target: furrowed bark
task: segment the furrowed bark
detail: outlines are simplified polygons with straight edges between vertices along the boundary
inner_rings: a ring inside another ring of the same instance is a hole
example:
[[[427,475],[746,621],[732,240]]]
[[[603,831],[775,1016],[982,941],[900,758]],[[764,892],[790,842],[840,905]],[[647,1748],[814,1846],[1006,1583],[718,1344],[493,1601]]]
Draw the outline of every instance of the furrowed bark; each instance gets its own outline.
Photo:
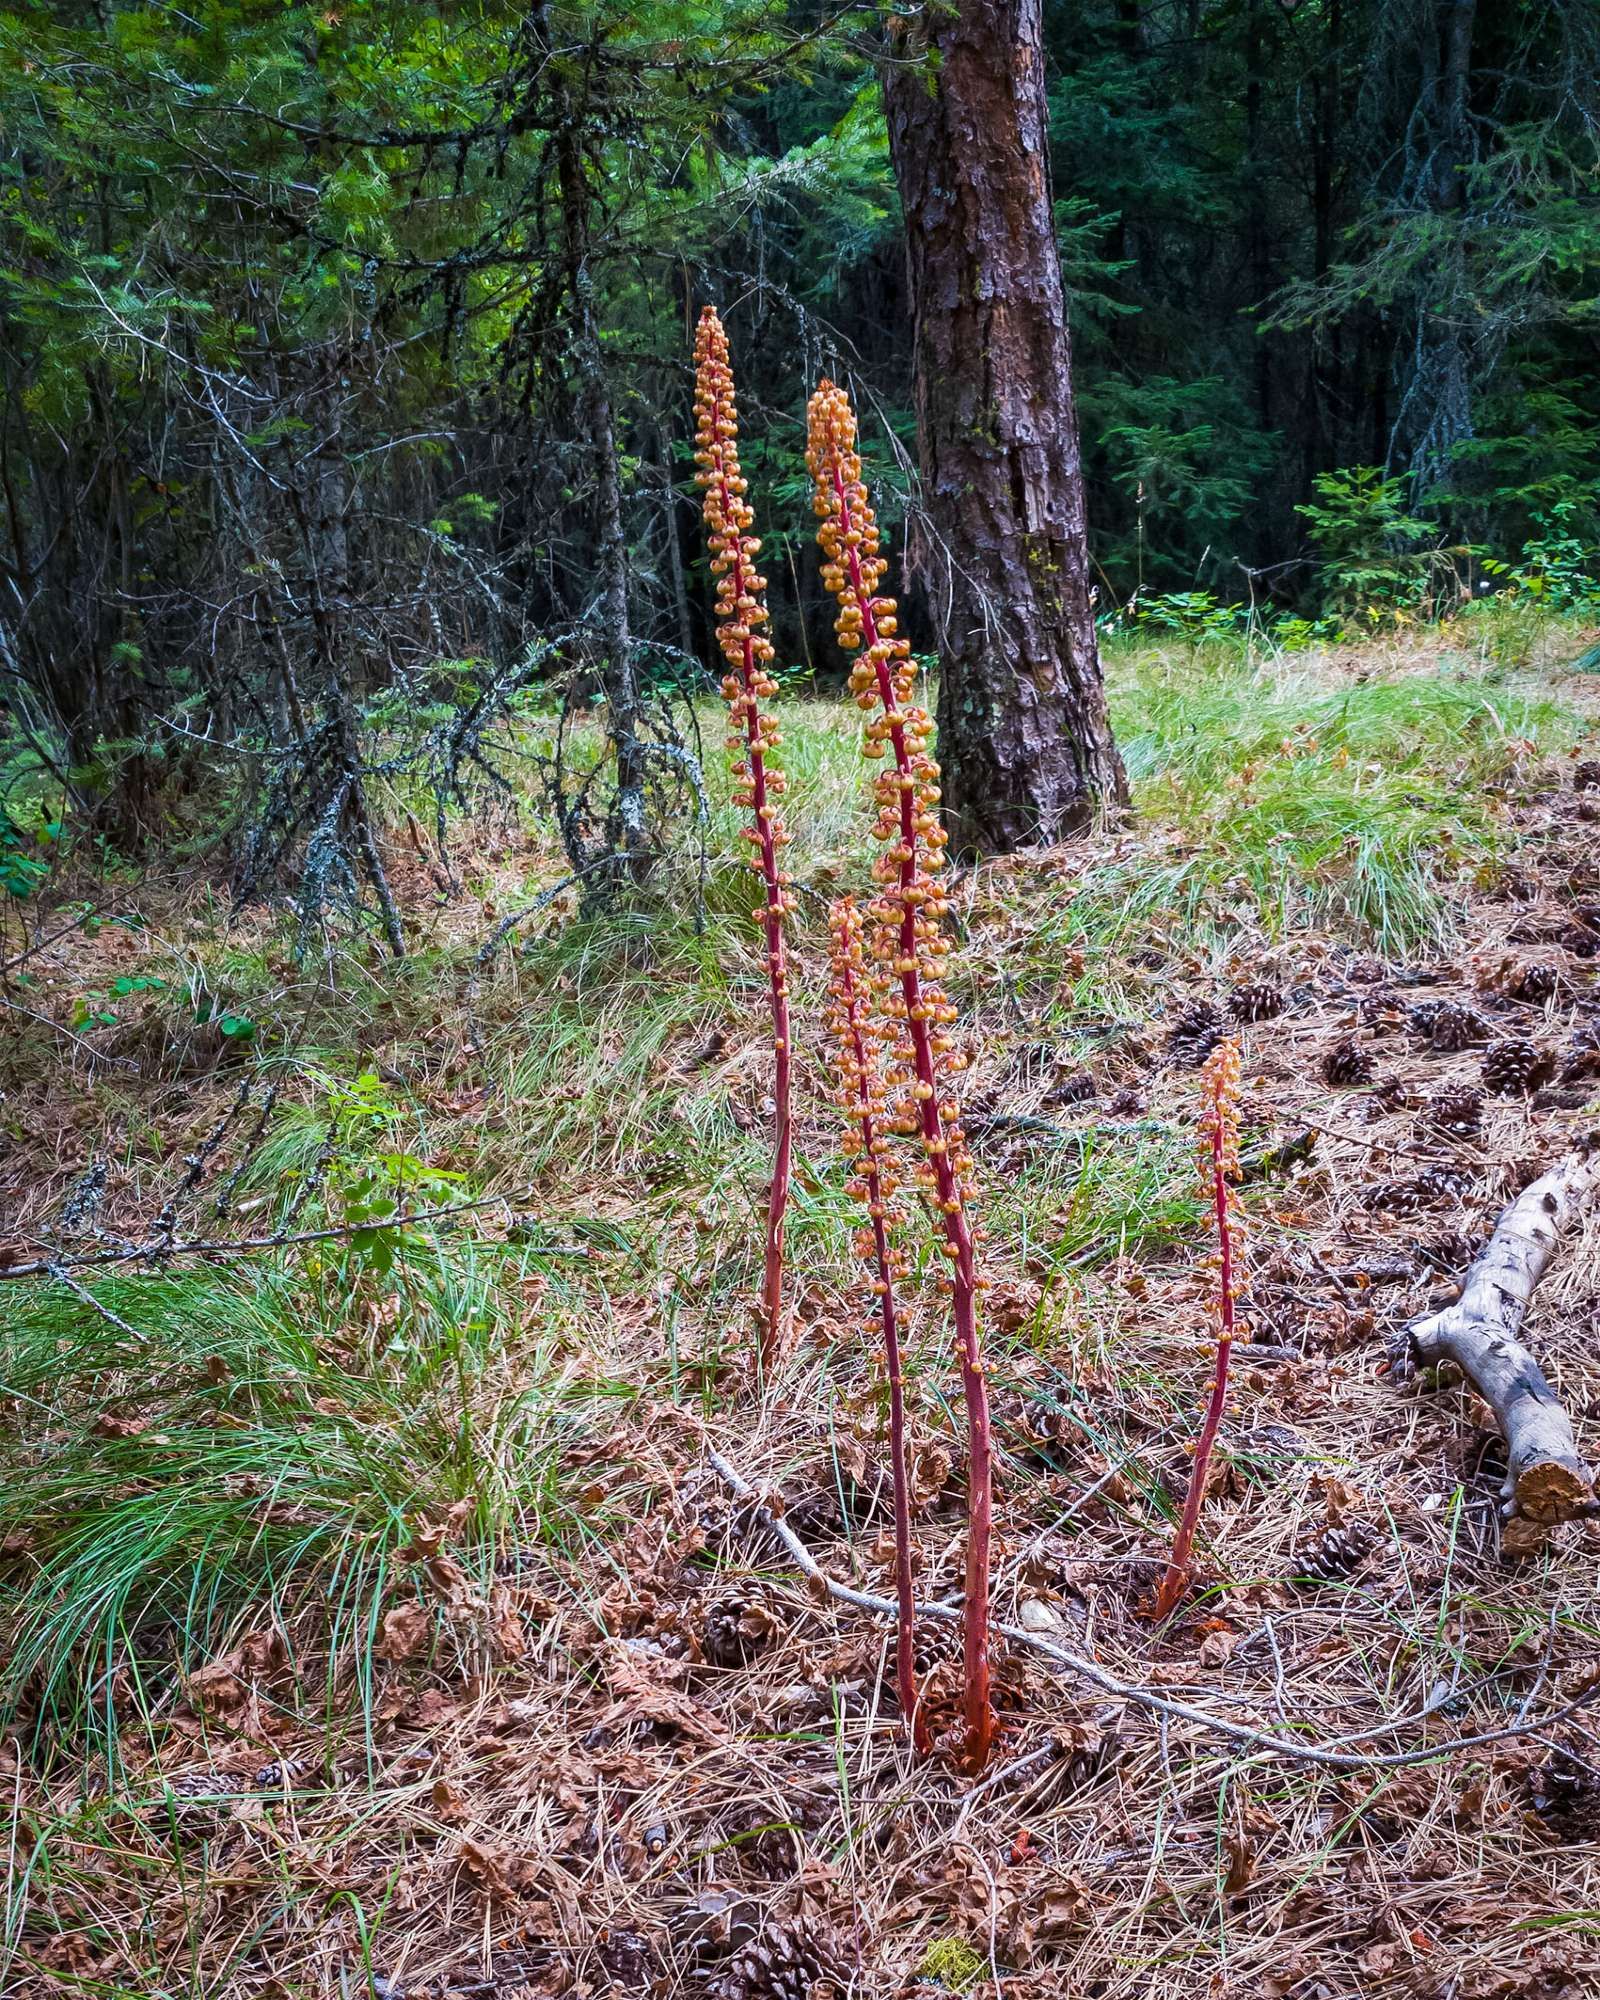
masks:
[[[1002,852],[1055,841],[1087,825],[1103,802],[1126,799],[1126,780],[1107,717],[1092,610],[1082,468],[1072,382],[1068,328],[1046,155],[1048,130],[1040,0],[956,0],[895,21],[882,81],[891,152],[903,203],[914,322],[916,406],[925,503],[946,560],[925,582],[939,631],[941,666],[937,721],[946,820],[958,853]]]
[[[1422,1368],[1455,1363],[1492,1409],[1506,1441],[1508,1462],[1502,1496],[1504,1512],[1535,1524],[1552,1524],[1585,1512],[1595,1504],[1594,1477],[1579,1453],[1570,1420],[1533,1355],[1518,1336],[1531,1299],[1555,1255],[1562,1235],[1578,1218],[1600,1182],[1600,1146],[1574,1152],[1524,1190],[1503,1214],[1491,1239],[1469,1271],[1459,1300],[1411,1325],[1406,1336],[1412,1358]]]

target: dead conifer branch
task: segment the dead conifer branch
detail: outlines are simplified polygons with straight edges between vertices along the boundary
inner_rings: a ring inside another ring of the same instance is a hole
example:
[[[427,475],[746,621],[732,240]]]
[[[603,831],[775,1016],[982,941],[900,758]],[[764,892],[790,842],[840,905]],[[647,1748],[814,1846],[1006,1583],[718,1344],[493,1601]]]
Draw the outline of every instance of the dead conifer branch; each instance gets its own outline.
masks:
[[[1578,1451],[1571,1422],[1534,1357],[1518,1336],[1532,1296],[1554,1257],[1562,1235],[1580,1215],[1600,1180],[1600,1146],[1590,1145],[1572,1153],[1529,1185],[1504,1212],[1489,1242],[1469,1270],[1458,1300],[1409,1326],[1406,1337],[1412,1359],[1423,1368],[1452,1362],[1472,1383],[1493,1411],[1506,1441],[1508,1463],[1502,1494],[1504,1512],[1535,1524],[1551,1524],[1589,1512],[1596,1498],[1593,1477]]]
[[[1522,1715],[1504,1726],[1403,1751],[1361,1752],[1355,1747],[1427,1720],[1441,1703],[1433,1700],[1419,1710],[1371,1728],[1322,1743],[1300,1742],[1168,1697],[1113,1674],[1094,1661],[1024,1627],[995,1623],[991,1629],[1015,1644],[1037,1652],[1103,1692],[1172,1721],[1182,1721],[1247,1748],[1249,1761],[1271,1757],[1328,1769],[1358,1771],[1392,1770],[1436,1762],[1468,1749],[1538,1735],[1600,1699],[1600,1677],[1593,1678],[1574,1698],[1539,1716]],[[719,1452],[710,1448],[707,1462],[738,1499],[752,1504],[753,1520],[778,1538],[802,1572],[831,1599],[879,1616],[897,1618],[896,1600],[841,1584],[826,1572],[796,1534],[763,1500],[759,1491]],[[916,1615],[959,1623],[963,1609],[950,1603],[917,1603]]]

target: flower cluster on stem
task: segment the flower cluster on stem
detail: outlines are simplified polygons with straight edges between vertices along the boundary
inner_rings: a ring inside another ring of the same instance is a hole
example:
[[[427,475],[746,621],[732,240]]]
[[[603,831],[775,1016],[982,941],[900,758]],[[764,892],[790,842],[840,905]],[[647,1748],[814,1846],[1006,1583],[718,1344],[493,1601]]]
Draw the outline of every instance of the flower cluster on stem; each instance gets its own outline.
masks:
[[[886,1028],[871,1004],[870,973],[863,947],[861,917],[853,897],[839,898],[830,908],[830,976],[826,1025],[834,1050],[837,1107],[845,1124],[841,1149],[854,1166],[847,1190],[864,1205],[869,1222],[856,1236],[856,1250],[873,1273],[876,1331],[881,1338],[889,1389],[897,1619],[897,1685],[901,1709],[920,1753],[931,1749],[927,1725],[918,1708],[914,1664],[914,1607],[903,1366],[895,1297],[895,1281],[905,1275],[904,1258],[895,1241],[897,1176],[889,1132],[891,1115],[878,1057]]]
[[[1202,1110],[1199,1141],[1199,1166],[1204,1198],[1213,1209],[1218,1242],[1216,1265],[1218,1328],[1212,1386],[1196,1448],[1188,1488],[1168,1566],[1156,1596],[1153,1615],[1163,1618],[1177,1605],[1187,1585],[1193,1539],[1206,1488],[1211,1457],[1226,1406],[1229,1366],[1236,1314],[1236,1273],[1241,1233],[1231,1194],[1240,1177],[1238,1115],[1240,1060],[1236,1042],[1226,1039],[1210,1054],[1202,1074]]]
[[[877,1003],[897,1029],[885,1081],[894,1095],[888,1106],[890,1129],[920,1141],[919,1185],[938,1222],[948,1273],[968,1428],[969,1498],[963,1639],[967,1761],[976,1770],[986,1762],[994,1733],[987,1648],[992,1484],[989,1408],[977,1315],[977,1235],[969,1211],[973,1182],[952,1079],[963,1064],[947,1033],[955,1014],[939,978],[950,945],[939,923],[949,906],[941,883],[947,837],[938,820],[939,768],[929,749],[933,720],[914,700],[915,675],[908,642],[899,635],[896,600],[878,593],[886,570],[877,523],[862,480],[854,414],[845,391],[825,379],[809,404],[807,461],[814,483],[823,580],[839,603],[835,629],[842,649],[853,655],[850,690],[868,716],[863,753],[883,766],[874,781],[877,841],[868,943]]]
[[[781,741],[777,724],[760,706],[778,691],[768,669],[774,655],[766,632],[765,578],[754,567],[760,551],[738,455],[738,418],[726,334],[716,310],[708,305],[701,314],[695,340],[698,480],[717,596],[718,638],[727,668],[721,685],[730,710],[728,745],[735,782],[734,801],[751,813],[746,835],[753,849],[751,865],[763,883],[764,897],[755,919],[764,932],[775,1056],[773,1168],[768,1207],[761,1315],[761,1356],[764,1369],[776,1359],[782,1341],[784,1229],[791,1170],[791,1089],[792,1055],[784,923],[794,904],[780,856],[789,839],[777,804],[786,783],[772,756]]]

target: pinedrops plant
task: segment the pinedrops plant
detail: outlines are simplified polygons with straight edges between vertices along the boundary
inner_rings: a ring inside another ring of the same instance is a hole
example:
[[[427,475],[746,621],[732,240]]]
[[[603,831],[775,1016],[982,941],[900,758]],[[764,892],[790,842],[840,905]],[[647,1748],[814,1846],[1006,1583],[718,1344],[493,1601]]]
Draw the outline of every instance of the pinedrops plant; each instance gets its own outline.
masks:
[[[1241,1065],[1236,1042],[1225,1040],[1210,1054],[1202,1073],[1202,1111],[1199,1146],[1199,1168],[1204,1196],[1213,1211],[1218,1240],[1216,1261],[1218,1329],[1212,1386],[1194,1456],[1188,1488],[1167,1568],[1155,1598],[1154,1616],[1164,1617],[1177,1605],[1188,1582],[1190,1555],[1199,1512],[1205,1495],[1210,1461],[1225,1408],[1236,1307],[1235,1287],[1239,1229],[1231,1191],[1240,1174],[1237,1100]]]
[[[775,801],[782,797],[786,781],[771,759],[781,740],[776,722],[760,708],[779,688],[768,670],[775,651],[762,629],[766,625],[765,580],[754,567],[761,543],[750,532],[754,519],[739,461],[737,410],[726,334],[716,310],[709,305],[702,310],[695,341],[698,482],[703,490],[703,512],[717,589],[718,638],[728,669],[721,684],[731,712],[728,745],[735,780],[734,801],[752,814],[746,837],[755,849],[751,864],[764,885],[764,901],[756,917],[764,932],[775,1053],[773,1168],[769,1195],[761,1311],[761,1359],[764,1370],[775,1361],[782,1343],[784,1234],[791,1168],[790,1098],[792,1059],[784,923],[794,904],[780,858],[788,837]]]
[[[846,392],[824,379],[809,404],[807,461],[814,483],[823,580],[840,604],[835,627],[841,648],[854,656],[849,686],[859,706],[869,712],[863,754],[885,766],[875,778],[877,856],[872,869],[878,892],[869,906],[868,953],[874,965],[873,989],[881,1010],[896,1027],[885,1082],[898,1093],[890,1128],[921,1143],[917,1181],[937,1221],[946,1258],[968,1430],[969,1491],[963,1640],[966,1756],[974,1770],[986,1763],[993,1735],[988,1646],[992,1434],[977,1314],[977,1242],[968,1207],[974,1187],[952,1077],[964,1065],[947,1032],[956,1015],[939,979],[940,962],[951,948],[940,923],[948,908],[941,872],[948,837],[938,822],[939,768],[928,747],[934,722],[913,697],[915,672],[907,641],[899,635],[896,601],[877,592],[886,570],[877,525],[862,479],[855,417]]]
[[[831,972],[827,1025],[835,1051],[838,1107],[844,1121],[843,1152],[855,1164],[848,1191],[865,1205],[869,1224],[857,1237],[857,1251],[872,1269],[878,1331],[881,1336],[889,1390],[897,1619],[897,1682],[900,1705],[919,1753],[931,1749],[927,1724],[917,1705],[914,1659],[914,1609],[902,1354],[896,1309],[895,1280],[904,1275],[904,1260],[890,1233],[899,1219],[895,1201],[897,1179],[890,1136],[892,1116],[878,1058],[886,1023],[873,1007],[859,911],[853,897],[842,897],[830,908]]]

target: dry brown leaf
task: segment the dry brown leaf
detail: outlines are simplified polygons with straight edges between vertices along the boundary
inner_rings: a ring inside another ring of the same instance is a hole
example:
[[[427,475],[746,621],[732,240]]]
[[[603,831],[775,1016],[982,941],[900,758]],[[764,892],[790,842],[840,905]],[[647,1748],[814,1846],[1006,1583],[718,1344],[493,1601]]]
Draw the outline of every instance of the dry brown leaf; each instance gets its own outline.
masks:
[[[1209,1667],[1221,1666],[1228,1661],[1239,1642],[1240,1634],[1230,1628],[1209,1630],[1198,1649],[1198,1660],[1201,1665]]]
[[[243,1727],[253,1706],[255,1683],[281,1669],[288,1661],[288,1648],[282,1632],[275,1628],[265,1628],[245,1635],[228,1653],[193,1672],[186,1681],[186,1693],[192,1708],[237,1727]]]
[[[1024,1630],[1041,1634],[1063,1634],[1069,1631],[1068,1625],[1055,1606],[1044,1599],[1035,1597],[1022,1598],[1018,1606],[1018,1622]]]
[[[509,1590],[503,1585],[494,1590],[490,1603],[490,1639],[496,1657],[504,1662],[523,1658],[528,1650],[528,1639],[522,1616]]]
[[[617,1700],[601,1719],[603,1724],[642,1718],[676,1730],[690,1740],[708,1747],[725,1742],[729,1733],[726,1725],[694,1698],[663,1683],[646,1665],[618,1646],[607,1656],[607,1674]]]
[[[485,1609],[484,1600],[474,1589],[465,1571],[451,1556],[439,1554],[422,1563],[423,1572],[437,1597],[454,1613],[465,1611],[481,1611]]]
[[[232,1722],[239,1718],[251,1699],[251,1688],[237,1673],[229,1661],[219,1661],[203,1667],[187,1677],[186,1693],[191,1706],[218,1719]]]
[[[462,1870],[492,1900],[511,1900],[525,1893],[534,1886],[537,1876],[536,1864],[504,1847],[462,1838],[458,1850]]]
[[[1224,1893],[1233,1896],[1241,1894],[1253,1879],[1256,1871],[1255,1845],[1246,1830],[1229,1830],[1223,1837],[1223,1845],[1229,1861],[1224,1883]]]
[[[273,1627],[255,1631],[242,1638],[231,1657],[240,1669],[255,1679],[274,1672],[286,1665],[289,1657],[287,1642],[280,1629]]]
[[[1017,1965],[1028,1969],[1059,1955],[1060,1949],[1089,1924],[1093,1913],[1092,1901],[1084,1883],[1077,1875],[1051,1870],[1044,1878],[1005,1887],[999,1912],[1000,1928],[1007,1954]]]
[[[139,1437],[149,1428],[150,1420],[147,1416],[137,1413],[120,1414],[109,1411],[102,1411],[95,1417],[93,1428],[97,1435],[110,1439],[124,1440]]]
[[[938,1498],[949,1482],[953,1467],[951,1452],[936,1440],[925,1439],[918,1442],[908,1455],[908,1473],[912,1505],[919,1509],[925,1508]]]
[[[476,1496],[469,1496],[453,1503],[437,1522],[426,1515],[418,1515],[411,1525],[411,1539],[398,1552],[400,1560],[428,1562],[437,1556],[445,1544],[457,1537],[470,1518],[476,1505]]]
[[[466,1796],[457,1785],[447,1778],[441,1777],[434,1781],[431,1792],[434,1810],[439,1819],[447,1823],[458,1824],[466,1820],[469,1816]]]
[[[397,1663],[415,1658],[427,1648],[432,1634],[432,1618],[424,1607],[414,1602],[392,1607],[383,1617],[380,1634],[374,1650],[378,1658]]]

